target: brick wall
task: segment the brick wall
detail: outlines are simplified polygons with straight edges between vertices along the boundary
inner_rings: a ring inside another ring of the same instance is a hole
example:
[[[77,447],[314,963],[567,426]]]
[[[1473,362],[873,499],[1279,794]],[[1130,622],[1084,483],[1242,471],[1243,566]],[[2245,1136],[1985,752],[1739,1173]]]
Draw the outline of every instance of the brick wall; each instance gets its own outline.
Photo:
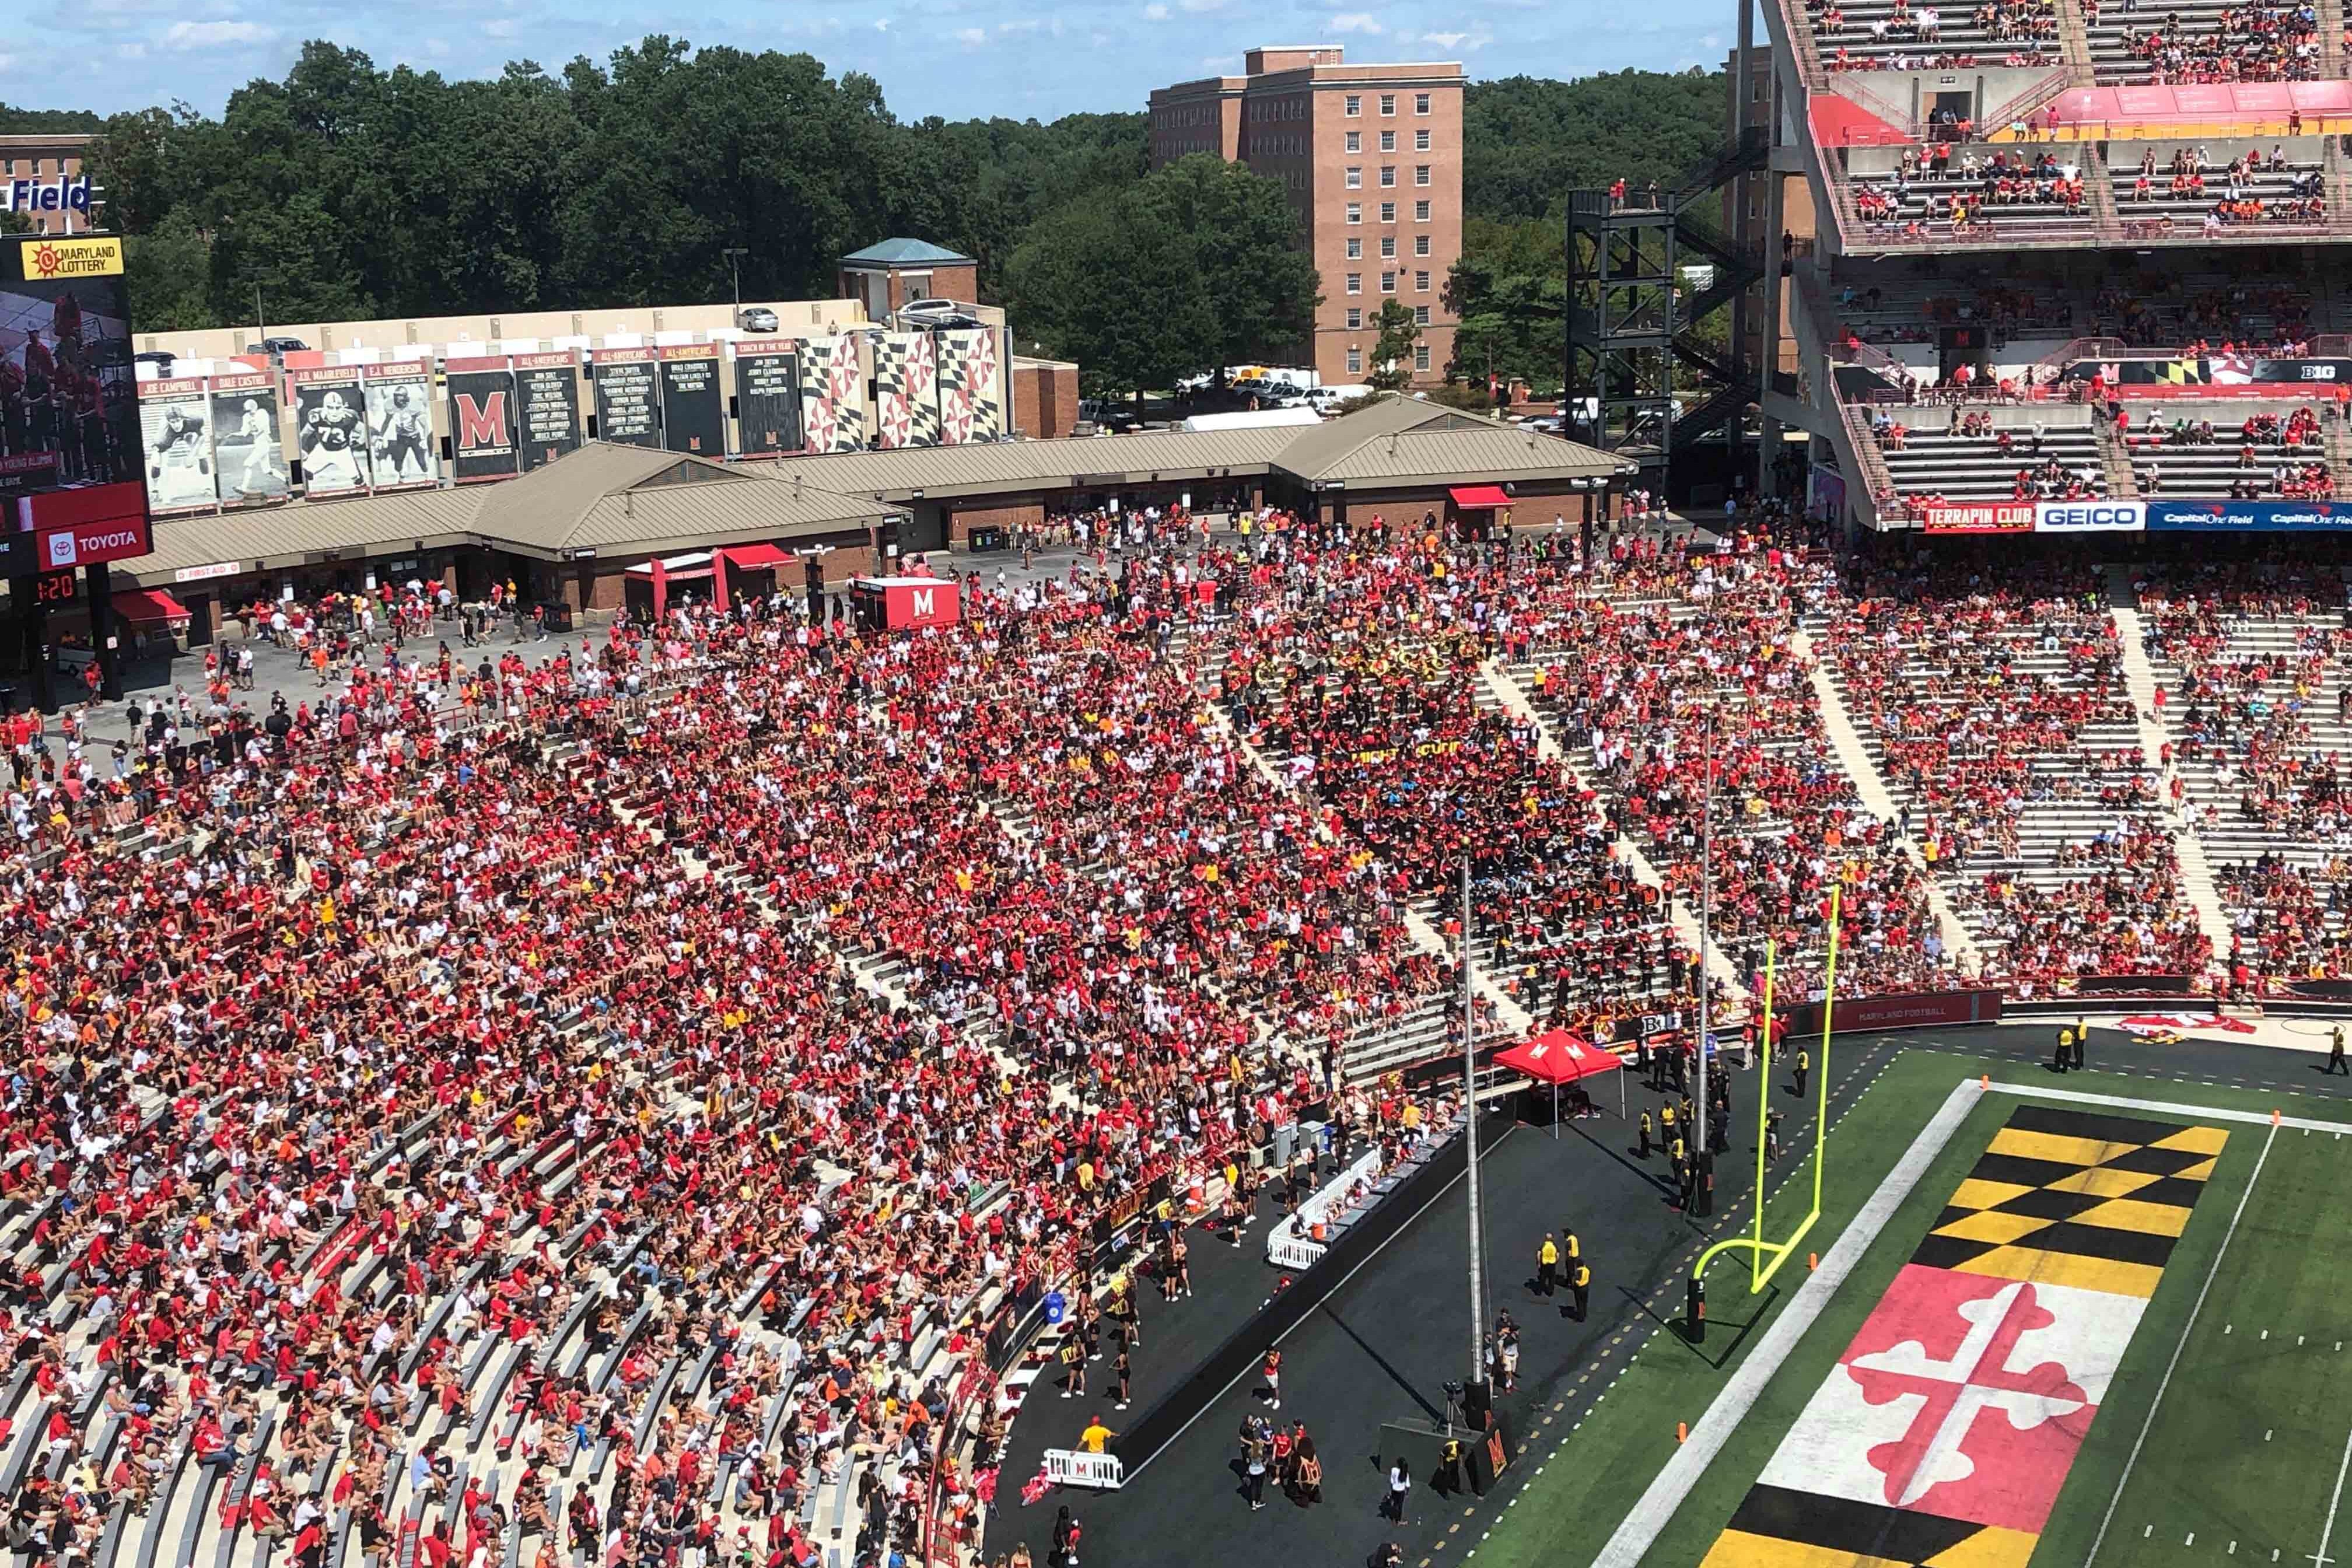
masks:
[[[1044,521],[1044,506],[1041,500],[1033,500],[1013,503],[994,502],[952,509],[949,518],[949,541],[950,549],[961,551],[965,548],[971,531],[976,527],[1000,526],[1010,531],[1020,528],[1040,529]]]
[[[1041,362],[1018,362],[1012,368],[1013,428],[1022,435],[1037,440],[1070,436],[1077,421],[1078,388],[1076,366]]]

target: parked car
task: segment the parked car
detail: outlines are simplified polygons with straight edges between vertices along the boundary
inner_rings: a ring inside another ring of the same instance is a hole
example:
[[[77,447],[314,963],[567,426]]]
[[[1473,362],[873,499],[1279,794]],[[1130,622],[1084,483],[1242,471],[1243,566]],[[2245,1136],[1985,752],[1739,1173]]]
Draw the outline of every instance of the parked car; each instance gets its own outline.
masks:
[[[1121,401],[1085,399],[1079,403],[1079,419],[1113,433],[1127,433],[1139,428],[1142,424],[1141,416],[1132,404]]]
[[[167,378],[171,375],[176,356],[172,351],[144,351],[132,355],[134,364],[152,365],[158,377]]]
[[[289,336],[270,336],[261,340],[258,350],[275,359],[281,359],[286,353],[306,352],[309,346],[306,342],[299,338]]]
[[[971,307],[941,298],[926,298],[910,301],[898,311],[898,320],[902,328],[912,330],[955,330],[974,328],[982,324]]]
[[[779,330],[779,320],[775,311],[768,307],[752,306],[740,308],[737,313],[737,326],[741,331],[756,333],[772,333]]]

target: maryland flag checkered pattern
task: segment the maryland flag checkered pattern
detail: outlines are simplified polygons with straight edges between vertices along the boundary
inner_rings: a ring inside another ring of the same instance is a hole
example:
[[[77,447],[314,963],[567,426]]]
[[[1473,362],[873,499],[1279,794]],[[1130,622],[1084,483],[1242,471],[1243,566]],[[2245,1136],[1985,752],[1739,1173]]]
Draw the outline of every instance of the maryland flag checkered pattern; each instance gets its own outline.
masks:
[[[2224,1145],[2226,1131],[2027,1104],[2013,1111],[1794,1423],[1706,1559],[1704,1568],[2025,1568],[2085,1435]]]

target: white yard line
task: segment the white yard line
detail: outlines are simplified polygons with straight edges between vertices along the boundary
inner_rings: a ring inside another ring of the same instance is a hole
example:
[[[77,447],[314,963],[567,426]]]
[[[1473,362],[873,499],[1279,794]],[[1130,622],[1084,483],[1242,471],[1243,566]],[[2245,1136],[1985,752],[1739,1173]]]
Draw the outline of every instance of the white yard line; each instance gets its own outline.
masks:
[[[2331,1561],[2326,1552],[2346,1481],[2347,1469],[2352,1469],[2352,1436],[2348,1436],[2347,1447],[2331,1497],[2330,1507],[2318,1551],[2311,1556],[2317,1568],[2323,1568]]]
[[[2213,1258],[2133,1447],[2084,1563],[2084,1568],[2095,1563],[2169,1384],[2274,1142],[2281,1123],[2274,1121],[2244,1187],[2227,1231]],[[2199,1115],[2231,1119],[2260,1120],[2258,1113],[2227,1113],[2165,1103],[2118,1100],[2112,1102],[2154,1109],[2195,1110]],[[2065,1095],[2069,1098],[2103,1100],[2106,1097]],[[2352,1461],[2352,1449],[2347,1449],[2347,1459]],[[2338,1472],[2339,1495],[2343,1478]]]
[[[2144,1099],[2063,1089],[2027,1083],[1991,1082],[1990,1090],[2030,1099],[2191,1115],[2202,1121],[2220,1121],[2251,1124],[2268,1124],[2273,1122],[2273,1113],[2218,1108],[2189,1102]],[[2279,1115],[2275,1118],[2277,1126],[2336,1133],[2352,1131],[2352,1122]]]
[[[1635,1568],[1786,1359],[1980,1099],[1984,1089],[1973,1078],[1957,1085],[1931,1121],[1862,1208],[1737,1370],[1595,1559],[1593,1568]]]

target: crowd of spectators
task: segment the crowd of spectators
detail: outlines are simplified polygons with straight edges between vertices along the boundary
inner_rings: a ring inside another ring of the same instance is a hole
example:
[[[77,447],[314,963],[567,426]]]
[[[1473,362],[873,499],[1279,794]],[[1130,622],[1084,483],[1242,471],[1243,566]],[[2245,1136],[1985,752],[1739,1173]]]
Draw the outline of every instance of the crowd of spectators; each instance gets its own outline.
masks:
[[[1350,1122],[1398,1115],[1392,1092],[1350,1082],[1347,1046],[1459,984],[1414,906],[1439,925],[1465,860],[1493,983],[1536,1019],[1596,1030],[1690,991],[1696,957],[1675,911],[1706,899],[1717,951],[1751,984],[1773,943],[1789,994],[1816,987],[1834,891],[1844,988],[1908,990],[1954,973],[1929,889],[1941,876],[2001,982],[2043,991],[2095,971],[2193,972],[2204,960],[2146,763],[2086,737],[2126,714],[2112,630],[2094,585],[2032,567],[1839,569],[1792,519],[1697,552],[1622,534],[1590,561],[1564,531],[1510,546],[1464,541],[1433,521],[1351,537],[1269,516],[1208,544],[1152,519],[1055,581],[969,586],[964,624],[916,636],[857,636],[780,595],[567,641],[551,658],[425,656],[459,607],[395,590],[389,662],[367,599],[287,614],[289,637],[356,634],[326,686],[263,700],[234,681],[141,706],[119,746],[96,710],[10,729],[0,1027],[13,1041],[0,1146],[0,1364],[28,1369],[45,1458],[23,1521],[59,1561],[86,1561],[117,1510],[148,1531],[194,1499],[316,1568],[337,1518],[378,1552],[416,1507],[438,1561],[518,1536],[546,1560],[814,1563],[813,1499],[851,1497],[857,1561],[911,1545],[936,1501],[952,1532],[992,1493],[1003,1413],[969,1377],[988,1316],[1024,1287],[1067,1279],[1093,1217],[1161,1175],[1206,1177],[1285,1105],[1333,1099]],[[2225,756],[2266,826],[2341,836],[2336,781],[2268,700],[2278,675],[2226,654],[2213,602],[2156,587],[2151,637],[2179,667],[2183,754]],[[2333,964],[2332,895],[2273,865],[2244,871],[2279,897],[2241,940],[2265,964]],[[1822,726],[1808,624],[1903,806],[1893,821],[1865,811]],[[2098,813],[2102,829],[2032,865],[2021,819],[2050,804]]]

